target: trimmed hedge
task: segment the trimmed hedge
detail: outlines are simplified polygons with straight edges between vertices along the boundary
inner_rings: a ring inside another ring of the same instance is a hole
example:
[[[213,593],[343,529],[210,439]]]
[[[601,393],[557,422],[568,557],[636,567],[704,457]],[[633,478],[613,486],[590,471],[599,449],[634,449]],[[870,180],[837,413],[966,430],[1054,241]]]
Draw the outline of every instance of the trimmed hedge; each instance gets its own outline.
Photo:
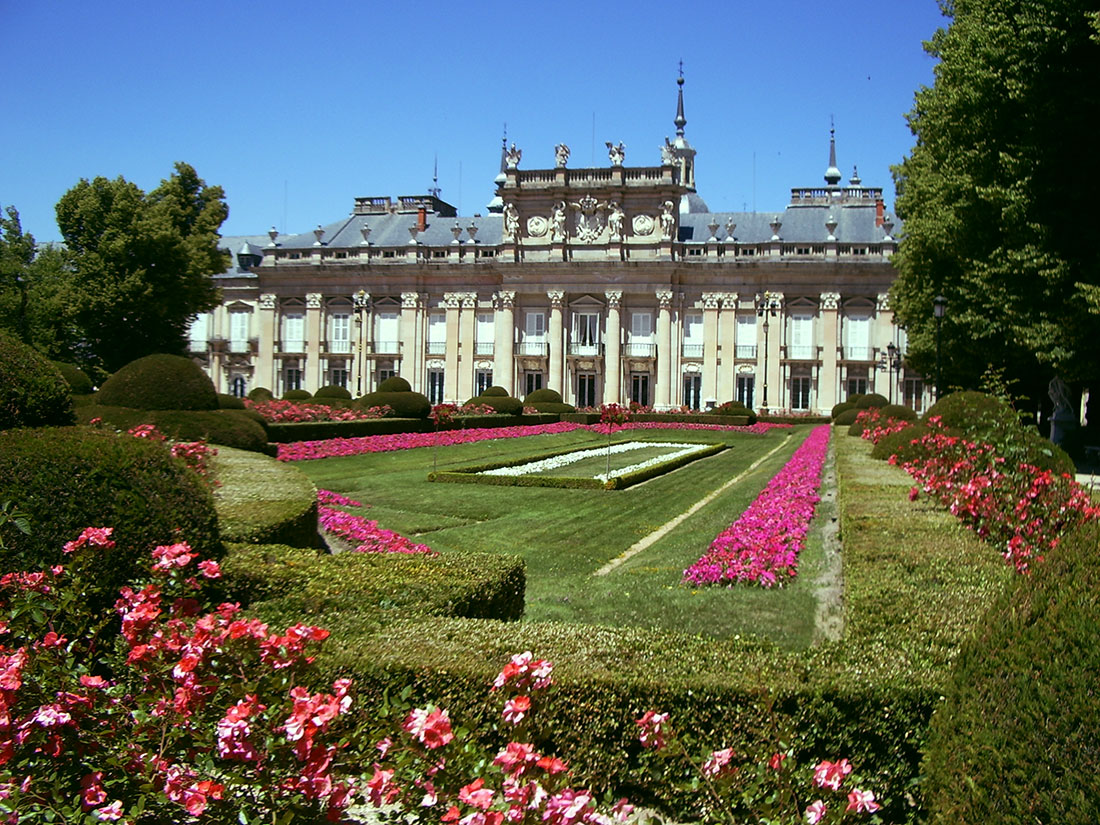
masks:
[[[488,406],[497,413],[505,415],[522,415],[524,402],[517,398],[509,396],[505,393],[504,395],[495,394],[491,395],[485,394],[469,399],[465,405],[475,405]],[[502,388],[489,387],[489,390]]]
[[[222,566],[229,600],[239,601],[278,628],[300,621],[318,621],[339,636],[341,630],[377,627],[389,616],[458,617],[518,622],[524,612],[525,564],[519,557],[493,554],[415,555],[349,552],[330,555],[285,546],[233,544]]]
[[[924,422],[935,416],[941,418],[944,426],[972,433],[1018,423],[1018,419],[1010,406],[1000,398],[989,394],[976,391],[958,391],[943,397],[927,409],[923,417]]]
[[[9,531],[0,550],[0,570],[41,569],[48,565],[66,563],[62,544],[76,538],[85,527],[114,527],[115,548],[97,555],[92,563],[97,590],[91,598],[98,607],[109,608],[117,597],[118,588],[134,579],[138,559],[146,559],[155,546],[185,540],[205,558],[217,559],[223,554],[212,496],[197,476],[158,442],[82,427],[11,430],[0,434],[0,501],[10,500],[31,517],[31,535]]]
[[[217,393],[211,380],[195,362],[185,357],[160,353],[142,357],[122,367],[104,383],[97,394],[97,403],[102,405],[150,410],[214,410],[218,408]]]
[[[68,384],[57,367],[33,349],[5,333],[0,332],[0,431],[15,427],[56,426],[70,425],[74,422],[73,405]]]
[[[80,406],[77,412],[79,422],[86,424],[95,418],[101,419],[104,423],[124,431],[141,424],[154,424],[165,436],[178,441],[205,440],[209,443],[262,453],[268,451],[268,435],[264,424],[257,421],[257,414],[247,410],[144,410],[122,407],[98,405]]]
[[[870,393],[862,396],[855,402],[856,408],[860,410],[867,409],[873,407],[884,407],[888,405],[889,401],[885,396],[877,393]]]
[[[249,392],[247,396],[250,400],[261,402],[274,400],[274,396],[271,390],[265,387],[256,387]]]
[[[922,448],[912,445],[913,441],[921,438],[931,430],[927,425],[921,422],[914,422],[898,432],[884,437],[872,448],[871,455],[874,459],[889,460],[891,456],[898,455],[896,462],[899,466],[923,455],[926,451]]]
[[[432,422],[424,419],[395,418],[397,417],[354,421],[329,421],[272,423],[268,424],[269,440],[274,443],[286,443],[379,435],[387,435],[410,432],[429,432],[434,429]]]
[[[826,415],[770,415],[762,415],[758,417],[759,422],[782,424],[790,424],[794,425],[805,424],[826,424],[831,423],[830,417]]]
[[[225,409],[241,410],[246,409],[243,399],[237,397],[230,394],[218,393],[218,409]]]
[[[563,404],[563,399],[560,393],[551,389],[538,389],[528,394],[524,399],[524,406],[530,406],[536,403],[546,403]]]
[[[400,418],[427,419],[431,412],[432,404],[426,396],[420,393],[408,391],[378,391],[364,395],[355,402],[363,409],[368,409],[375,406],[387,405],[393,409],[393,417]]]
[[[487,388],[482,394],[482,396],[489,397],[510,397],[510,395],[506,389],[502,387],[494,385]],[[560,401],[560,393],[558,398]]]
[[[346,388],[336,385],[327,385],[318,389],[313,397],[316,399],[328,399],[349,400],[352,398],[351,394]]]
[[[833,423],[840,426],[849,426],[854,424],[856,418],[861,411],[853,407],[840,413],[835,419]]]
[[[313,396],[309,391],[301,389],[291,389],[283,393],[282,400],[297,401],[305,401],[311,399]]]
[[[68,384],[72,395],[87,395],[92,393],[94,389],[93,381],[85,372],[75,365],[57,361],[50,362],[56,367]]]
[[[395,392],[411,392],[412,388],[408,381],[398,376],[394,376],[381,382],[378,387],[378,392],[392,393]]]
[[[834,405],[830,414],[831,418],[835,420],[841,413],[851,409],[855,409],[855,403],[851,401],[847,401]]]
[[[884,418],[892,418],[897,420],[910,421],[916,421],[918,417],[917,413],[912,409],[903,405],[894,404],[890,404],[880,408],[880,415]]]
[[[311,480],[295,466],[249,452],[228,448],[220,450],[213,462],[215,475],[221,483],[215,502],[222,538],[228,542],[263,544],[274,543],[317,548],[323,544],[318,532],[317,490]]]
[[[1096,676],[1100,671],[1100,599],[1100,566],[1096,558],[1100,527],[1093,524],[1066,537],[1028,576],[1014,576],[961,652],[942,707],[934,717],[924,766],[930,823],[998,823],[1002,825],[1031,825],[1035,823],[1080,823],[1100,821],[1100,793],[1096,792],[1100,765],[1100,692]]]

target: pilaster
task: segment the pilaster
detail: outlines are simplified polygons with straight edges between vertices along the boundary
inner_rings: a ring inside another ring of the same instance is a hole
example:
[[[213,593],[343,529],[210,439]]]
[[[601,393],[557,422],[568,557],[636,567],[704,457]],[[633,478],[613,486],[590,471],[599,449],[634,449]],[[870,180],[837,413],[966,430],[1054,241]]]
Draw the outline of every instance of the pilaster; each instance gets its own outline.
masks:
[[[657,291],[656,296],[659,306],[657,324],[657,339],[656,380],[655,407],[661,411],[667,410],[671,405],[671,364],[672,360],[671,321],[671,303],[674,294],[670,291]]]
[[[563,378],[564,359],[563,354],[564,343],[563,326],[563,307],[565,292],[558,290],[547,291],[551,306],[549,329],[549,369],[548,388],[556,390],[565,395],[565,384]]]
[[[396,373],[407,380],[414,391],[423,392],[425,381],[420,364],[422,347],[418,346],[417,325],[420,303],[420,295],[415,292],[402,292],[401,297],[402,305],[399,329],[400,345],[400,361],[395,365]]]
[[[477,293],[460,293],[461,307],[458,342],[459,360],[457,379],[457,403],[461,403],[474,395],[474,374],[476,358],[476,341]]]
[[[258,331],[259,342],[254,379],[254,387],[265,387],[274,392],[279,391],[275,379],[275,364],[274,349],[276,336],[275,315],[277,296],[272,293],[264,293],[259,296],[258,309]]]
[[[619,403],[621,390],[621,309],[622,291],[606,291],[607,307],[606,329],[604,339],[605,356],[604,361],[604,379],[603,394],[604,404]]]
[[[838,394],[839,378],[837,353],[839,345],[838,328],[838,309],[841,296],[836,292],[822,292],[820,296],[820,313],[823,345],[821,374],[818,383],[818,408],[824,412],[829,412],[833,406],[839,402]]]
[[[303,372],[304,388],[313,394],[323,385],[321,373],[322,359],[322,331],[321,310],[323,297],[321,293],[306,293],[306,361]]]
[[[515,335],[514,314],[515,291],[499,291],[494,297],[496,316],[494,327],[494,354],[493,383],[504,388],[511,394],[515,394],[514,342]]]
[[[720,360],[717,384],[717,402],[720,404],[735,398],[736,392],[736,323],[739,297],[737,293],[724,293],[722,297],[722,307],[719,317]]]
[[[702,399],[719,401],[718,360],[719,338],[719,315],[720,303],[723,296],[719,293],[702,293],[703,311],[703,354]]]

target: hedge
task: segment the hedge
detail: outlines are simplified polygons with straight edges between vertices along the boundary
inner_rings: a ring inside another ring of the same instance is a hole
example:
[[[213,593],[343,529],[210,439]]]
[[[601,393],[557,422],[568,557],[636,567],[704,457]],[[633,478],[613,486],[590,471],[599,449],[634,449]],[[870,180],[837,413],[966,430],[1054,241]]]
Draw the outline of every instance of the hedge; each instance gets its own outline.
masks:
[[[408,391],[391,392],[387,391],[378,391],[361,396],[357,401],[358,406],[364,409],[385,405],[390,407],[394,412],[394,417],[427,419],[431,412],[432,404],[426,396],[420,393]]]
[[[316,399],[341,400],[351,400],[352,396],[346,388],[338,385],[327,385],[318,389],[313,397]]]
[[[122,367],[105,382],[97,393],[97,403],[107,406],[125,407],[149,410],[214,410],[218,408],[217,393],[210,379],[195,362],[185,357],[160,353],[139,358]]]
[[[284,443],[395,434],[434,432],[436,427],[430,420],[401,418],[383,418],[358,421],[284,423],[268,423],[269,440],[274,443]],[[510,426],[547,424],[558,422],[560,416],[552,414],[518,416],[508,415],[455,416],[453,429],[475,429]]]
[[[215,476],[221,483],[215,502],[222,536],[226,541],[260,544],[272,543],[289,544],[300,547],[319,547],[323,543],[318,533],[316,488],[307,476],[295,466],[253,453],[229,448],[221,448],[213,463]]]
[[[16,427],[29,427],[55,425],[64,426],[74,423],[73,408],[69,385],[55,366],[35,350],[5,333],[0,332],[0,430]]]
[[[165,436],[180,441],[193,441],[202,439],[212,444],[259,452],[267,452],[268,438],[265,424],[257,420],[256,414],[246,410],[147,410],[95,404],[76,408],[79,423],[87,424],[97,417],[106,424],[124,431],[141,424],[154,424]]]
[[[503,392],[502,388],[490,387],[480,396],[473,397],[466,402],[467,405],[487,406],[493,409],[496,413],[514,416],[522,415],[524,402],[517,398],[506,395],[490,394],[490,390],[499,389]]]
[[[72,395],[87,395],[93,393],[94,387],[91,378],[78,366],[64,362],[52,361],[51,363],[57,368],[69,386]]]

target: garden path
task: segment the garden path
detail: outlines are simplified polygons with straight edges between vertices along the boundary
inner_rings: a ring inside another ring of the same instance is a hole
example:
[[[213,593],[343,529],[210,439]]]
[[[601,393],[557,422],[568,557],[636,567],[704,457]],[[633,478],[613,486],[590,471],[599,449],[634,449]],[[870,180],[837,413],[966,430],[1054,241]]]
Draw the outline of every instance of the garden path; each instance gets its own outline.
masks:
[[[844,625],[843,594],[843,566],[841,551],[840,527],[837,510],[837,485],[835,433],[830,442],[824,468],[819,500],[815,513],[815,520],[819,526],[824,552],[824,560],[819,574],[813,582],[817,602],[814,637],[815,643],[838,640],[842,637]]]
[[[691,506],[688,510],[672,519],[637,542],[621,554],[597,570],[593,575],[598,576],[608,575],[621,565],[654,544],[726,490],[740,482],[745,476],[752,472],[765,461],[785,446],[794,433],[790,433],[773,449],[759,458],[739,474],[725,483]]]

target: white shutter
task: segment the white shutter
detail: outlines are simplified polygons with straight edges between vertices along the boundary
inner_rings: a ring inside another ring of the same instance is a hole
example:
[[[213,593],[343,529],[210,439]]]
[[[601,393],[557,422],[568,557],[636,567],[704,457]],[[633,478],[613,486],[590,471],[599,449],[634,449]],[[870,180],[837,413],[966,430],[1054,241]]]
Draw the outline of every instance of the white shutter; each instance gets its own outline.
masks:
[[[399,340],[399,317],[397,312],[377,312],[374,317],[374,341],[378,344],[387,344],[395,347]]]
[[[335,353],[347,353],[351,352],[350,341],[350,315],[343,313],[330,315],[330,336],[329,351]]]
[[[533,342],[542,342],[545,338],[545,313],[541,312],[527,312],[525,317],[526,321],[526,339]]]
[[[304,352],[304,314],[298,313],[284,315],[283,330],[283,346],[285,352]]]
[[[847,358],[861,360],[870,360],[870,318],[866,316],[854,316],[847,318]]]
[[[495,334],[494,317],[492,313],[479,313],[477,318],[476,339],[477,343],[493,343]]]
[[[790,357],[804,359],[812,358],[814,354],[813,349],[812,327],[813,319],[812,315],[795,315],[790,318],[790,327],[791,333],[790,344],[791,350]]]
[[[429,316],[428,339],[429,343],[446,343],[446,317],[444,313],[433,313]]]
[[[685,314],[684,333],[684,344],[701,345],[704,343],[703,327],[703,314]]]
[[[652,313],[648,312],[633,312],[631,316],[631,330],[632,342],[641,343],[651,343],[652,331]]]

